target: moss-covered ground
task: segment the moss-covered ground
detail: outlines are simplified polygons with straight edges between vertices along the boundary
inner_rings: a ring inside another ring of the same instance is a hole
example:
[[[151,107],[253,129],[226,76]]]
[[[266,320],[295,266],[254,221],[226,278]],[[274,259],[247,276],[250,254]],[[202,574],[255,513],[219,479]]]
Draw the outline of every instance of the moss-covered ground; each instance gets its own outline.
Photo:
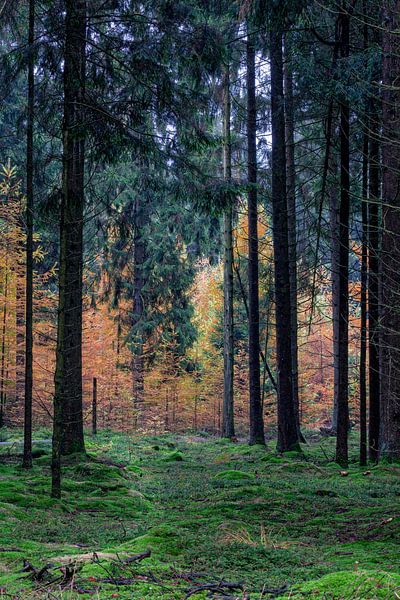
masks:
[[[363,600],[400,598],[399,539],[400,525],[400,465],[384,465],[361,468],[356,464],[356,439],[353,444],[354,461],[345,473],[332,461],[334,440],[327,438],[311,442],[304,447],[304,455],[276,456],[272,442],[268,449],[208,438],[167,436],[136,438],[105,432],[87,441],[88,457],[72,457],[64,467],[63,496],[60,502],[49,497],[50,471],[49,446],[36,446],[35,466],[30,472],[22,470],[9,447],[0,447],[0,598],[26,599],[35,598],[109,598],[159,600],[191,598],[259,599],[266,598],[298,599],[303,598]],[[141,561],[126,562],[131,556],[150,549],[151,555]],[[225,582],[242,584],[242,590],[224,587]],[[37,571],[21,572],[25,560]],[[203,584],[214,584],[214,589],[200,590]]]

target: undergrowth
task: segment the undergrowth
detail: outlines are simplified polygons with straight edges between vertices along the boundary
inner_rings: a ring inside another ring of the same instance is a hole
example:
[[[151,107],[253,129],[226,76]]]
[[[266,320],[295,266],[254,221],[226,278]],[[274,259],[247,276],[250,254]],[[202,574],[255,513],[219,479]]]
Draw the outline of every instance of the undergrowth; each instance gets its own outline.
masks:
[[[370,466],[362,469],[356,464],[356,440],[352,438],[354,461],[345,473],[333,462],[333,439],[316,440],[305,446],[303,454],[275,455],[272,444],[266,448],[208,438],[168,435],[153,437],[131,438],[121,434],[103,432],[87,441],[88,456],[71,457],[64,466],[63,493],[61,502],[50,498],[50,448],[43,443],[31,471],[23,471],[7,446],[0,449],[0,598],[26,599],[125,598],[152,600],[182,599],[189,594],[197,600],[208,598],[301,598],[359,600],[392,599],[400,596],[398,539],[399,525],[400,467],[395,465]],[[9,438],[18,440],[18,432],[9,432]],[[136,555],[150,550],[150,555],[137,559]],[[238,588],[222,587],[237,582]]]

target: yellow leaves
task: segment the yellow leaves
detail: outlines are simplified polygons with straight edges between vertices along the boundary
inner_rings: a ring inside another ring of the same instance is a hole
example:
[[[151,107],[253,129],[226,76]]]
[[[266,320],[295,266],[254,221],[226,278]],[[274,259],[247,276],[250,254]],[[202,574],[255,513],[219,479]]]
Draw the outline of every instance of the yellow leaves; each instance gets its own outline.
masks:
[[[46,254],[45,253],[41,245],[37,246],[33,253],[33,258],[35,262],[41,262],[44,258]]]
[[[11,167],[11,163],[9,159],[6,165],[1,165],[0,170],[1,168],[1,173],[4,178],[10,180],[16,176],[17,169],[16,166]]]

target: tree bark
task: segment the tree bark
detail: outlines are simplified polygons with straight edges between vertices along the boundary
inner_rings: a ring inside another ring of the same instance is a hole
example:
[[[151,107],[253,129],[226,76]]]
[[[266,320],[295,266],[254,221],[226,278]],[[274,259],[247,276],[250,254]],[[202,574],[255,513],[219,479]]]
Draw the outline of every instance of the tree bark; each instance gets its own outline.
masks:
[[[362,177],[362,230],[361,253],[361,291],[360,306],[361,310],[360,331],[360,361],[359,382],[360,404],[359,408],[360,418],[360,465],[364,467],[367,463],[367,397],[366,374],[367,340],[367,298],[368,276],[368,206],[367,202],[368,194],[368,154],[369,142],[367,130],[363,135],[363,154]]]
[[[286,166],[285,124],[283,82],[283,61],[282,48],[283,36],[278,17],[272,26],[270,34],[271,88],[272,161],[272,201],[275,289],[276,341],[278,400],[278,435],[277,448],[279,452],[294,450],[299,448],[299,431],[293,394],[292,369],[292,320],[289,254],[288,221]]]
[[[60,455],[84,451],[82,392],[82,289],[83,243],[84,179],[84,113],[83,104],[85,93],[86,23],[86,0],[66,0],[64,66],[64,108],[63,131],[63,184],[61,203],[60,238],[59,295],[54,407],[52,495],[59,498],[61,494],[60,471]]]
[[[297,280],[297,259],[296,184],[295,148],[294,129],[295,124],[294,117],[293,84],[293,78],[288,38],[286,36],[284,46],[285,51],[284,72],[285,111],[286,149],[287,177],[287,206],[289,257],[291,325],[291,357],[293,400],[299,441],[305,441],[301,433],[300,422],[299,397],[298,358],[298,323],[297,300],[298,291]]]
[[[233,215],[233,208],[230,204],[226,209],[224,215],[224,387],[222,429],[222,437],[233,438],[235,434],[234,423],[234,391],[233,387],[234,377],[234,333],[233,310],[233,235],[232,231]],[[229,64],[225,69],[223,82],[223,169],[225,182],[230,182],[232,176],[231,159],[231,134],[230,127],[231,113]]]
[[[24,386],[25,390],[24,397],[24,435],[23,468],[32,468],[32,404],[33,382],[33,220],[34,200],[33,177],[33,135],[34,113],[34,86],[35,82],[34,75],[34,66],[35,62],[34,53],[35,2],[35,0],[29,0],[29,13],[28,36],[29,53],[28,68],[28,100],[27,133],[26,165],[27,171],[26,200],[26,281],[25,300],[26,304],[25,327],[25,377]]]
[[[381,334],[381,388],[380,392],[381,406],[381,415],[379,449],[380,457],[395,460],[400,460],[400,309],[399,305],[400,285],[399,271],[400,257],[400,200],[399,196],[400,178],[399,170],[400,158],[400,91],[399,87],[400,71],[400,0],[385,0],[383,4],[383,87],[382,97],[383,103],[383,138],[382,151],[383,173],[382,247],[381,258],[381,312],[380,316]]]
[[[7,302],[8,296],[8,265],[6,259],[4,282],[4,290],[2,324],[1,358],[0,387],[0,428],[5,426],[5,410],[6,398],[5,379],[6,357],[6,336],[7,310],[8,306]]]
[[[349,219],[350,197],[350,154],[349,137],[350,133],[349,116],[349,103],[347,97],[342,97],[340,105],[340,180],[341,184],[339,218],[339,238],[340,244],[338,273],[339,293],[339,303],[338,346],[339,352],[338,371],[337,427],[336,450],[336,461],[343,466],[348,466],[348,435],[349,419],[348,396],[348,329],[349,307],[348,285],[349,277]],[[339,17],[340,51],[340,59],[345,64],[349,54],[350,30],[350,19],[346,0],[344,0]]]
[[[97,433],[97,378],[93,376],[92,385],[92,435],[96,435]]]
[[[369,255],[368,266],[368,314],[369,336],[368,348],[369,352],[369,439],[368,443],[369,457],[372,461],[378,461],[380,422],[380,376],[379,353],[379,299],[380,225],[379,210],[380,204],[380,159],[379,124],[378,107],[373,99],[370,115],[369,166],[368,239],[368,251]]]
[[[331,170],[333,174],[334,183],[331,188],[329,196],[330,204],[330,222],[331,244],[331,273],[332,295],[332,327],[333,341],[332,345],[333,355],[334,384],[333,397],[332,430],[336,433],[337,429],[337,415],[339,380],[339,305],[339,257],[340,251],[339,228],[339,210],[338,193],[336,183],[337,179],[337,165],[333,155],[331,162]]]
[[[249,31],[246,46],[247,51],[246,55],[247,67],[246,77],[247,85],[247,112],[248,182],[249,187],[248,198],[248,279],[249,292],[248,296],[249,318],[249,370],[250,434],[249,438],[250,444],[265,444],[263,413],[261,401],[260,372],[259,309],[259,276],[258,253],[258,223],[257,190],[256,121],[256,94],[255,71],[255,44]]]
[[[146,256],[146,247],[144,233],[144,228],[146,224],[146,207],[144,201],[144,197],[139,195],[135,198],[134,213],[134,279],[133,302],[133,316],[132,320],[133,332],[132,357],[132,368],[133,402],[135,413],[135,427],[138,427],[143,416],[144,392],[144,366],[143,349],[144,343],[142,334],[140,328],[144,313],[143,289],[145,281],[144,272],[144,264]]]

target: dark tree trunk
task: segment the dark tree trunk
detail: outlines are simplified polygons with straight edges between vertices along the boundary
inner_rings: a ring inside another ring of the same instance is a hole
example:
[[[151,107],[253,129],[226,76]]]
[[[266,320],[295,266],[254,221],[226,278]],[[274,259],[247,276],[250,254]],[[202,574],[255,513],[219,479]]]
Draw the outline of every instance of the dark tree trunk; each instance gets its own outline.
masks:
[[[359,408],[360,414],[360,465],[364,467],[367,463],[367,397],[366,374],[367,338],[367,297],[368,275],[368,206],[367,202],[368,192],[368,150],[369,146],[368,133],[364,131],[363,138],[363,155],[362,178],[362,233],[361,256],[361,294],[360,303],[361,311],[360,334],[360,369],[359,376],[360,404]]]
[[[285,40],[285,60],[284,75],[285,97],[285,118],[286,140],[287,178],[287,206],[289,253],[290,293],[291,325],[291,354],[293,401],[299,440],[305,441],[301,433],[300,426],[299,395],[298,364],[298,325],[297,302],[297,254],[296,189],[295,145],[294,132],[294,124],[293,79],[288,37]]]
[[[263,414],[261,400],[260,377],[259,305],[259,276],[258,253],[258,221],[257,192],[256,119],[255,49],[254,42],[249,32],[248,34],[247,45],[247,134],[248,156],[248,182],[249,186],[248,199],[248,280],[249,291],[248,296],[249,320],[249,373],[250,417],[250,434],[249,438],[250,444],[265,444]]]
[[[224,392],[223,403],[222,436],[230,439],[235,436],[234,421],[234,391],[233,387],[234,377],[234,333],[233,310],[233,237],[232,232],[233,208],[230,204],[226,209],[224,215]],[[231,161],[231,135],[230,126],[231,114],[229,65],[224,72],[223,89],[223,135],[224,139],[223,154],[223,168],[225,181],[229,182],[232,176]]]
[[[52,495],[59,498],[61,493],[60,476],[60,455],[84,451],[82,392],[82,288],[83,242],[84,180],[84,116],[86,33],[86,0],[67,0],[65,23],[64,76],[63,162],[63,186],[61,204],[59,291],[58,323],[55,382],[53,446],[53,470]]]
[[[135,200],[134,211],[134,278],[133,301],[133,316],[132,321],[133,331],[132,354],[132,366],[133,402],[135,413],[135,426],[138,427],[143,416],[144,392],[144,359],[143,355],[144,345],[143,337],[141,331],[141,323],[144,313],[144,307],[143,290],[145,281],[144,272],[144,266],[146,255],[146,248],[144,230],[146,223],[147,210],[144,201],[144,197],[138,194]]]
[[[382,148],[383,182],[382,237],[381,268],[381,312],[380,316],[381,334],[380,342],[381,354],[381,415],[379,449],[380,456],[392,460],[400,460],[400,307],[399,303],[400,291],[399,265],[400,261],[400,199],[399,195],[400,181],[399,169],[400,159],[400,93],[399,89],[400,67],[400,38],[398,32],[400,28],[400,0],[385,0],[383,4],[383,21],[384,25],[383,38],[383,141]]]
[[[329,195],[330,203],[330,221],[331,243],[331,272],[332,294],[332,332],[333,336],[332,341],[334,379],[333,400],[332,431],[337,432],[337,413],[339,381],[339,306],[339,255],[340,251],[339,228],[339,207],[337,185],[337,166],[336,162],[332,157],[331,166],[331,170],[333,173],[333,184],[331,187]]]
[[[276,330],[276,342],[278,397],[278,435],[277,448],[279,452],[299,449],[299,431],[297,423],[296,409],[293,397],[292,370],[292,322],[290,272],[289,260],[288,215],[287,198],[285,124],[283,82],[282,32],[277,21],[272,27],[270,34],[271,88],[272,161],[272,203],[274,254]]]
[[[29,0],[29,9],[28,41],[29,49],[28,72],[28,99],[27,132],[26,166],[27,170],[26,201],[26,289],[25,293],[26,299],[25,332],[25,358],[24,433],[23,468],[32,468],[32,403],[33,381],[33,212],[34,208],[33,185],[33,131],[34,109],[34,37],[35,15],[35,0]]]
[[[370,115],[369,168],[368,239],[369,258],[368,263],[368,291],[369,357],[369,439],[368,443],[370,460],[378,461],[380,421],[380,377],[379,354],[379,259],[380,251],[379,247],[380,229],[379,209],[380,205],[380,165],[379,118],[376,103],[373,99]]]
[[[6,260],[5,271],[4,288],[2,324],[1,353],[1,361],[0,384],[0,427],[5,426],[5,411],[6,397],[5,380],[6,358],[6,328],[8,308],[7,302],[8,296],[8,265]]]
[[[98,378],[94,377],[92,383],[92,435],[96,435],[97,433],[97,379]]]
[[[349,137],[350,133],[349,118],[349,103],[347,98],[343,97],[340,104],[340,180],[341,184],[339,218],[339,238],[340,242],[338,278],[339,288],[339,302],[338,347],[339,351],[338,370],[337,427],[336,452],[336,461],[343,466],[348,466],[348,437],[349,419],[348,396],[348,328],[349,306],[348,286],[349,276],[349,218],[350,196],[350,156]],[[340,56],[345,64],[349,55],[350,19],[346,0],[342,4],[339,22],[340,46]]]

